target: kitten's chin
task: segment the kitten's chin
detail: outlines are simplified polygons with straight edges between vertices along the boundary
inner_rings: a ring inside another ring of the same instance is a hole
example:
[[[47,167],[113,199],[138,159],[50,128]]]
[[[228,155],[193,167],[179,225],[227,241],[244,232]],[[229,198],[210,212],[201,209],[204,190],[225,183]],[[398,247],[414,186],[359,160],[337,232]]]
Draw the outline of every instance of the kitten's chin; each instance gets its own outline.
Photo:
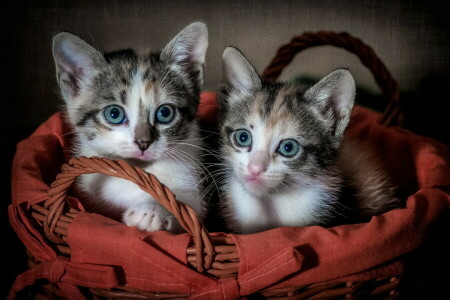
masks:
[[[158,160],[159,158],[155,153],[148,151],[143,152],[139,151],[135,152],[133,152],[129,157],[129,159],[137,160],[145,162],[152,162]]]
[[[239,180],[245,189],[249,192],[255,195],[261,195],[267,192],[269,188],[268,188],[267,184],[263,179],[259,177],[249,176],[239,176],[238,180]]]
[[[126,158],[125,160],[132,165],[135,166],[142,168],[145,168],[154,162],[150,160],[143,160],[135,158]]]
[[[158,157],[157,157],[153,154],[144,152],[146,153],[138,152],[140,153],[134,153],[130,155],[125,156],[121,157],[130,163],[135,166],[144,167],[145,167],[153,163],[159,159]]]
[[[255,196],[260,197],[279,192],[283,190],[286,190],[287,186],[285,182],[281,179],[279,180],[275,180],[272,178],[257,176],[240,174],[236,174],[236,178],[246,190]]]
[[[245,176],[244,178],[244,182],[245,182],[247,186],[252,187],[250,188],[260,189],[265,187],[265,183],[263,179],[259,177],[251,176]]]

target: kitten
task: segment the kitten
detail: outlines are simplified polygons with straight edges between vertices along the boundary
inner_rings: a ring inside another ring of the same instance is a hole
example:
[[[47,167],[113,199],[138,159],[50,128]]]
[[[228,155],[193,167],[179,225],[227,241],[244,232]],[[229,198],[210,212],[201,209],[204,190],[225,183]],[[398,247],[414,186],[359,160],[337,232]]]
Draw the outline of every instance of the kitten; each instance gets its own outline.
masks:
[[[373,215],[382,213],[400,204],[387,177],[382,171],[381,166],[374,161],[375,156],[351,141],[342,143],[345,130],[349,121],[355,97],[355,83],[350,72],[342,68],[331,73],[309,89],[292,83],[274,83],[261,80],[254,68],[236,48],[228,47],[223,54],[223,74],[218,93],[220,108],[221,151],[226,168],[223,210],[228,228],[237,233],[253,233],[281,226],[335,225],[341,217],[347,222],[364,220]],[[355,203],[343,202],[350,194],[356,197]]]
[[[75,156],[96,156],[124,160],[153,174],[176,195],[178,200],[193,208],[201,220],[206,214],[206,205],[200,194],[198,179],[202,144],[196,115],[203,78],[203,69],[208,41],[207,26],[199,21],[187,26],[170,41],[160,53],[138,53],[130,49],[103,54],[76,36],[66,32],[58,33],[53,40],[53,53],[56,66],[57,79],[65,104],[67,119],[72,126],[76,137],[74,151]],[[90,211],[121,219],[127,225],[150,231],[160,230],[179,231],[180,227],[175,218],[148,194],[129,181],[100,174],[80,175],[77,185],[87,195],[86,208]]]

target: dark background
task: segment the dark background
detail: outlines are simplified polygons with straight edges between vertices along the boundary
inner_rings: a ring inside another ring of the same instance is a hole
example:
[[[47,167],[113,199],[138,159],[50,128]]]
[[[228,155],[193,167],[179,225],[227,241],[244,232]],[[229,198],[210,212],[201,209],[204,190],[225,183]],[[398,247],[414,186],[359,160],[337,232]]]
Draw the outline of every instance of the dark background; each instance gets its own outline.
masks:
[[[1,217],[0,231],[5,239],[2,272],[2,278],[0,298],[4,298],[16,276],[27,269],[25,250],[10,226],[6,208],[11,202],[10,172],[16,143],[28,136],[53,113],[57,111],[61,100],[57,97],[54,65],[51,50],[51,41],[54,34],[61,31],[69,31],[78,35],[99,49],[105,51],[128,47],[141,47],[156,50],[162,47],[185,26],[194,21],[201,20],[208,24],[210,37],[206,67],[205,90],[214,90],[220,78],[220,58],[225,47],[231,45],[239,47],[261,72],[267,66],[279,46],[288,42],[294,36],[307,31],[331,30],[338,32],[346,31],[370,45],[386,65],[400,85],[402,108],[405,114],[404,127],[418,134],[428,136],[450,145],[448,114],[446,108],[449,101],[450,71],[449,12],[440,1],[286,1],[98,1],[15,1],[2,4],[3,23],[2,54],[2,121],[0,140],[1,162],[0,169],[2,173],[0,185]],[[359,102],[380,110],[384,105],[379,96],[379,90],[370,73],[355,56],[343,50],[325,46],[307,50],[298,55],[283,73],[281,80],[301,76],[318,79],[338,67],[349,67],[354,76],[358,87]]]

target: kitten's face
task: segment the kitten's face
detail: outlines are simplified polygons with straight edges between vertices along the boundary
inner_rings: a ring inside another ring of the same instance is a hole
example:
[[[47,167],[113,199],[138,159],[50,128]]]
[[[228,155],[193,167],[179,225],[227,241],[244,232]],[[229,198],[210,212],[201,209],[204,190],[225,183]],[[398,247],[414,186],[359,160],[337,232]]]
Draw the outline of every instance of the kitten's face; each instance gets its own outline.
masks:
[[[320,133],[323,126],[314,116],[315,112],[309,109],[303,98],[301,89],[291,86],[268,84],[266,87],[243,99],[239,105],[232,105],[227,112],[222,126],[223,142],[223,152],[232,170],[234,176],[251,192],[257,194],[277,193],[289,190],[292,185],[307,184],[314,178],[317,165],[332,153],[329,139]]]
[[[352,88],[353,81],[347,71],[335,71],[309,90],[295,85],[287,84],[262,82],[252,67],[239,52],[228,48],[224,54],[224,73],[223,84],[219,94],[221,110],[222,152],[231,171],[231,176],[242,183],[243,187],[255,195],[262,196],[274,193],[289,192],[292,187],[314,184],[315,180],[321,180],[321,173],[332,164],[341,140],[343,131],[347,125],[349,115],[352,107],[354,92]],[[341,102],[334,104],[336,100]]]
[[[184,79],[189,82],[189,78],[183,78],[160,61],[157,55],[149,55],[144,58],[138,58],[132,51],[108,60],[109,65],[99,73],[85,93],[81,94],[72,106],[68,110],[70,118],[80,134],[85,146],[104,156],[127,158],[134,158],[144,160],[159,160],[169,146],[171,142],[184,140],[189,137],[189,127],[194,119],[198,102],[198,88],[183,84]]]
[[[202,70],[207,43],[206,28],[202,23],[194,23],[187,27],[174,38],[161,53],[138,54],[132,50],[120,51],[103,55],[75,36],[65,33],[56,36],[54,42],[54,53],[57,69],[58,79],[66,105],[69,119],[78,134],[79,147],[86,153],[115,158],[126,158],[147,161],[159,160],[169,149],[173,148],[182,141],[191,138],[197,138],[192,132],[196,130],[195,117],[202,81]]]

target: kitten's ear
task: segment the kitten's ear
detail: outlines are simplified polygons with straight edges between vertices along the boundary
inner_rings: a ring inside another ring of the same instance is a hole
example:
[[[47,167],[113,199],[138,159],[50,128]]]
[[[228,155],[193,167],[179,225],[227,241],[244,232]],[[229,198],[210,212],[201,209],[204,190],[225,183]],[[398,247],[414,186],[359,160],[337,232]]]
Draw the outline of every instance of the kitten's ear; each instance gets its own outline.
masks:
[[[232,91],[242,94],[247,94],[256,89],[261,88],[261,80],[253,66],[248,61],[242,53],[237,49],[233,47],[227,47],[224,51],[222,61],[222,72],[221,89]]]
[[[308,90],[305,94],[305,98],[311,101],[315,104],[319,111],[325,119],[331,121],[335,136],[341,138],[348,124],[353,106],[356,88],[354,80],[350,72],[345,69],[338,69],[329,74]]]
[[[203,81],[203,66],[205,62],[206,51],[208,46],[208,33],[207,26],[201,22],[195,22],[187,26],[172,39],[161,52],[161,59],[170,64],[175,64],[184,67],[188,67],[187,70],[192,70],[198,73],[197,78],[202,85]]]
[[[97,72],[98,68],[106,62],[102,54],[91,46],[78,37],[67,32],[61,32],[54,36],[53,41],[53,55],[56,66],[57,81],[61,89],[62,95],[66,101],[70,101],[80,93],[86,85],[90,82]]]

